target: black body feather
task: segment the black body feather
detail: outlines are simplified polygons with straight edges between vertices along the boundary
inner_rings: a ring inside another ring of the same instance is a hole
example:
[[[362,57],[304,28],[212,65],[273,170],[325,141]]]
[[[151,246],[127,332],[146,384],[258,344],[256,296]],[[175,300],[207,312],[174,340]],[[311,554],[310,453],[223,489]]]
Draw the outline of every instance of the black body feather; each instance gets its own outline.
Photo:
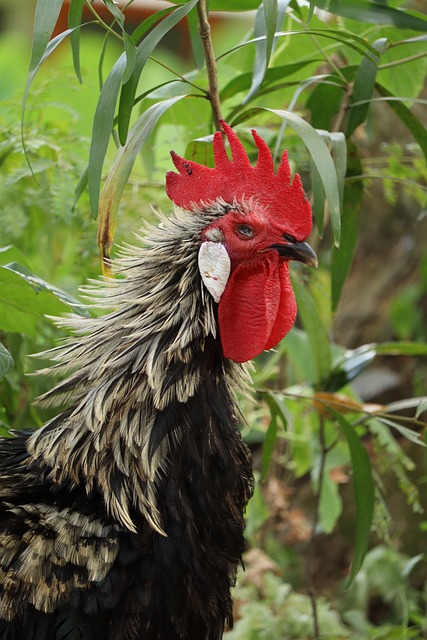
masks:
[[[25,432],[0,441],[0,640],[220,640],[225,625],[232,625],[232,603],[230,593],[244,547],[243,511],[252,491],[251,460],[238,429],[239,415],[234,398],[234,388],[246,384],[243,367],[223,358],[218,339],[213,301],[203,289],[197,267],[197,253],[202,228],[224,212],[219,204],[207,212],[179,213],[164,223],[144,249],[133,250],[117,262],[121,277],[103,287],[97,296],[98,303],[115,310],[98,319],[71,318],[60,322],[72,327],[75,338],[48,353],[56,364],[50,371],[65,378],[41,400],[64,407],[52,421],[34,433]]]

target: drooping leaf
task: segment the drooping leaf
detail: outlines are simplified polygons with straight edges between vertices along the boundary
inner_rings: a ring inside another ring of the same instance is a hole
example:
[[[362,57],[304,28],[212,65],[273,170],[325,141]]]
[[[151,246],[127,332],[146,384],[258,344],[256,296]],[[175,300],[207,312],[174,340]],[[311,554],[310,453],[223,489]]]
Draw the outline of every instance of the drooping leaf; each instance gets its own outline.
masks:
[[[359,225],[359,215],[363,197],[364,189],[363,183],[360,179],[359,181],[349,182],[345,184],[343,199],[343,204],[342,225],[340,247],[334,247],[332,255],[331,276],[331,298],[332,310],[335,311],[339,302],[343,286],[348,274],[353,260]],[[347,164],[347,177],[357,176],[362,174],[362,168],[358,150],[352,141],[348,139]]]
[[[324,9],[334,14],[362,22],[393,25],[399,28],[427,31],[427,21],[422,16],[422,14],[414,15],[415,11],[410,13],[400,9],[395,9],[384,3],[367,0],[316,0],[316,7]]]
[[[337,176],[340,205],[340,209],[343,210],[344,179],[345,180],[347,165],[347,148],[345,135],[341,132],[333,132],[318,130],[319,135],[323,138],[330,150],[335,167]],[[323,235],[323,230],[325,191],[319,171],[313,159],[311,161],[311,168],[313,199],[313,208],[320,237]]]
[[[282,80],[288,76],[298,72],[306,66],[313,63],[320,62],[320,58],[313,60],[306,60],[281,66],[275,66],[266,70],[263,81],[263,86],[267,86],[276,81]],[[241,91],[247,90],[251,85],[252,77],[252,73],[248,72],[249,73],[242,73],[237,75],[231,80],[227,84],[220,92],[220,97],[221,103],[230,98],[231,98]]]
[[[366,40],[351,32],[342,30],[338,31],[331,29],[307,29],[305,30],[294,30],[275,32],[275,38],[294,36],[314,36],[327,38],[340,43],[352,49],[362,56],[376,55],[376,51]],[[260,37],[250,39],[233,47],[219,56],[218,55],[217,61],[242,48],[267,39],[267,36],[258,36]]]
[[[74,68],[78,81],[82,84],[82,79],[80,59],[80,29],[76,28],[81,25],[82,13],[83,12],[84,0],[71,0],[69,7],[68,18],[68,28],[72,30],[70,34],[70,40],[72,52]]]
[[[126,56],[123,52],[113,67],[102,88],[96,109],[93,123],[87,179],[92,216],[96,219],[98,212],[100,186],[103,166],[113,126],[115,110],[116,104],[127,62]]]
[[[121,93],[119,105],[118,124],[119,138],[122,145],[125,144],[130,122],[136,92],[142,70],[153,51],[163,37],[182,19],[194,8],[199,0],[188,0],[185,5],[178,8],[171,14],[165,17],[160,23],[156,25],[137,47],[134,67],[131,76],[123,86]]]
[[[34,22],[34,27],[32,49],[29,70],[31,72],[37,68],[45,57],[45,53],[53,31],[58,19],[63,2],[63,0],[38,0],[36,6]]]
[[[285,429],[287,425],[287,418],[286,411],[283,406],[277,395],[269,392],[266,392],[264,397],[269,407],[271,415],[271,420],[265,436],[262,451],[262,467],[261,480],[264,481],[267,477],[276,443],[279,426],[279,420]]]
[[[253,10],[258,8],[260,0],[209,0],[209,11],[228,11],[232,12],[239,11],[248,11]],[[175,4],[185,4],[186,0],[170,0]]]
[[[2,379],[7,373],[13,369],[14,365],[14,361],[12,356],[5,346],[0,342],[0,379]]]
[[[376,77],[381,53],[386,49],[388,42],[387,38],[382,38],[373,43],[374,48],[378,51],[378,55],[373,59],[372,56],[363,58],[355,78],[349,106],[347,126],[346,129],[347,136],[351,136],[357,127],[363,123],[366,119],[369,107],[369,101],[371,98],[374,90]]]
[[[325,386],[325,390],[329,392],[336,392],[348,384],[359,375],[370,365],[377,354],[375,349],[369,345],[365,345],[357,349],[346,351],[343,358],[335,365]]]
[[[337,174],[332,158],[327,146],[322,138],[316,130],[299,116],[291,112],[261,107],[256,107],[243,112],[237,117],[237,122],[245,121],[263,111],[268,111],[278,116],[293,128],[306,145],[322,179],[329,208],[335,244],[339,245],[341,229],[340,199]]]
[[[363,563],[368,547],[374,512],[375,494],[375,488],[369,456],[354,428],[343,416],[336,411],[330,409],[344,434],[349,447],[351,460],[353,485],[356,509],[355,538],[355,545],[352,565],[347,584],[347,588],[353,583]]]
[[[38,278],[22,267],[15,264],[0,266],[0,330],[15,333],[22,333],[33,336],[36,334],[37,320],[47,315],[57,316],[69,311],[82,312],[82,306],[64,292]]]
[[[256,93],[263,81],[270,59],[273,49],[275,37],[275,33],[280,29],[289,0],[264,0],[257,12],[255,20],[254,31],[254,37],[265,36],[265,38],[257,41],[255,47],[255,58],[251,84],[249,92],[242,102],[246,105]]]
[[[324,380],[328,378],[331,368],[331,353],[329,336],[317,310],[315,302],[310,293],[307,287],[300,284],[294,277],[292,282],[298,307],[298,311],[303,327],[307,333],[311,348],[311,355],[316,368],[316,380],[314,380],[315,386],[321,386]]]
[[[186,96],[180,95],[153,105],[140,116],[129,133],[126,144],[119,148],[101,193],[99,208],[98,243],[102,257],[108,257],[113,242],[116,226],[118,209],[122,194],[137,156],[149,136],[153,130],[158,120],[165,111]]]
[[[396,98],[383,86],[377,82],[375,86],[376,89],[381,96],[385,98],[390,98],[387,102],[388,106],[390,107],[412,134],[414,138],[421,148],[427,162],[427,130],[423,123],[418,119],[402,101]]]
[[[194,9],[188,14],[187,19],[188,25],[191,44],[193,53],[194,61],[196,69],[200,70],[203,68],[205,60],[204,57],[204,51],[198,27],[198,19],[196,9]]]
[[[322,487],[320,497],[319,512],[320,520],[324,533],[328,534],[332,532],[342,512],[342,499],[336,482],[334,482],[330,474],[325,471],[322,483]]]

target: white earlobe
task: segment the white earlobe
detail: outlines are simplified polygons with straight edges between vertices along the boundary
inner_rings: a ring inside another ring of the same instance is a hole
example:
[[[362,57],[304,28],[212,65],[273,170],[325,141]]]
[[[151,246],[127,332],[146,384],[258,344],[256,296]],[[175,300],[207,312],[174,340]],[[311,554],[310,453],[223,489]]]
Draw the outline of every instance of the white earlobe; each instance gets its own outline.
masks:
[[[216,302],[218,303],[225,288],[230,274],[231,264],[229,256],[224,245],[218,242],[205,241],[201,245],[198,256],[198,264],[202,279],[206,287]]]

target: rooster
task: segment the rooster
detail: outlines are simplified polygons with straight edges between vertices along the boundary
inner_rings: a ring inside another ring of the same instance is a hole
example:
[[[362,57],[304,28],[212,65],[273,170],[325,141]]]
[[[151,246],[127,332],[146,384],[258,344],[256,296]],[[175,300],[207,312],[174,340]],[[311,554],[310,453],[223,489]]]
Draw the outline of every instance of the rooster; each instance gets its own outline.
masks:
[[[40,400],[58,408],[58,415],[36,431],[17,432],[0,442],[0,640],[221,640],[225,626],[232,626],[232,601],[230,593],[244,548],[244,510],[253,488],[251,458],[238,429],[241,418],[233,393],[248,384],[244,362],[275,346],[291,328],[297,312],[289,275],[289,260],[316,265],[316,255],[305,241],[312,227],[311,211],[298,174],[291,181],[286,151],[276,174],[267,144],[254,130],[252,134],[258,150],[257,166],[252,166],[241,142],[229,126],[221,122],[233,155],[229,160],[220,131],[213,138],[215,168],[209,168],[170,153],[177,172],[167,172],[166,192],[176,206],[174,215],[151,230],[143,248],[128,249],[116,261],[117,279],[104,281],[93,294],[97,304],[111,311],[97,318],[72,317],[58,322],[72,330],[73,338],[47,353],[54,364],[49,371],[63,379]]]

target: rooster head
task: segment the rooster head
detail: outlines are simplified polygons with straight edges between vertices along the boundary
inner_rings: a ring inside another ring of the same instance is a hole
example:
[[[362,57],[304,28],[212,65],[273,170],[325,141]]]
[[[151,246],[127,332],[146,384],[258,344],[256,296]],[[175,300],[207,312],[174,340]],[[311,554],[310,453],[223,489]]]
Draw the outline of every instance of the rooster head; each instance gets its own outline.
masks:
[[[166,192],[175,204],[189,211],[216,205],[223,214],[206,226],[202,233],[199,255],[199,267],[204,284],[218,304],[218,320],[220,337],[224,355],[237,362],[244,362],[273,347],[288,333],[294,323],[297,310],[289,274],[289,261],[295,260],[314,266],[318,265],[316,255],[305,241],[313,227],[311,209],[298,174],[291,180],[287,151],[283,153],[279,167],[275,174],[272,155],[265,141],[253,129],[252,134],[258,150],[257,165],[252,166],[242,144],[234,132],[225,122],[220,122],[230,144],[232,159],[228,157],[221,133],[216,131],[213,141],[215,167],[211,168],[182,158],[171,151],[172,160],[180,173],[168,172],[166,178]]]

